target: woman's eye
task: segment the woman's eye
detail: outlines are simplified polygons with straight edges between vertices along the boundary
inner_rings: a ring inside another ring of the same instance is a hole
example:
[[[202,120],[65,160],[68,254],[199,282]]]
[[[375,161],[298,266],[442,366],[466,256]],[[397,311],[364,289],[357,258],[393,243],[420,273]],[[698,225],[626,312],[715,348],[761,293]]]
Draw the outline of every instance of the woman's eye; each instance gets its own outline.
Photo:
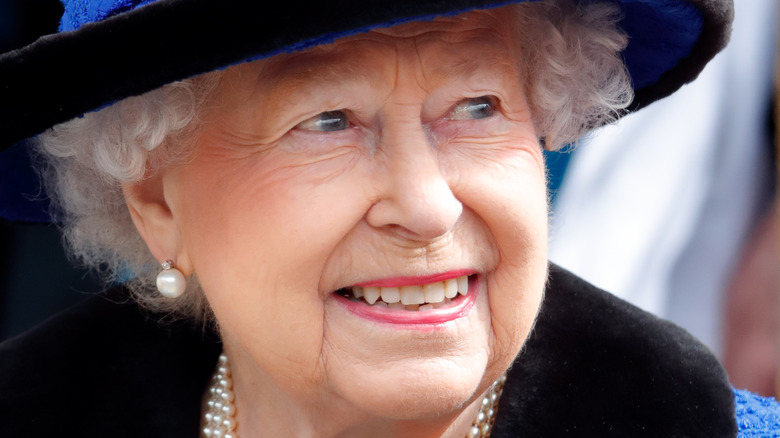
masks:
[[[308,131],[315,131],[330,132],[344,130],[348,128],[350,124],[348,117],[345,111],[341,110],[334,110],[321,113],[302,122],[296,126],[296,128]]]
[[[452,120],[470,120],[487,118],[493,115],[497,106],[497,101],[495,97],[491,96],[482,96],[480,97],[463,99],[455,105],[450,112],[448,118]]]

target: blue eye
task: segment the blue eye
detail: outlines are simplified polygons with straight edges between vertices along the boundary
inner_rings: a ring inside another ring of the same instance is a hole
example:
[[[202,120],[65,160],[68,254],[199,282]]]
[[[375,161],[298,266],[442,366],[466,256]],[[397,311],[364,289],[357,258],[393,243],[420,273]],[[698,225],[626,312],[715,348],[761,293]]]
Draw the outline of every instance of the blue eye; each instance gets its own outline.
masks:
[[[347,129],[350,125],[348,117],[345,111],[341,110],[334,110],[321,113],[302,122],[296,126],[296,128],[308,131],[312,131],[333,132]]]
[[[480,97],[464,99],[456,104],[450,111],[448,118],[454,120],[470,120],[487,118],[493,115],[497,106],[496,98],[491,96],[482,96]]]

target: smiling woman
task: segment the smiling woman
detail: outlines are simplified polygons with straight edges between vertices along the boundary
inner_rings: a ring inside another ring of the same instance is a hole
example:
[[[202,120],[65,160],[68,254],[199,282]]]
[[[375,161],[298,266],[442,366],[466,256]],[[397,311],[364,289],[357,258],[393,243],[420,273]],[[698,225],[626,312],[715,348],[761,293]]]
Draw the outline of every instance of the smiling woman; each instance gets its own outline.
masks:
[[[494,117],[482,124],[466,123],[466,110],[475,111],[475,101],[482,112],[496,112],[531,122],[530,104],[537,109],[529,139],[537,150],[536,139],[543,136],[551,148],[579,138],[586,126],[594,126],[619,115],[633,94],[618,52],[625,44],[625,36],[615,29],[616,9],[599,3],[574,14],[575,3],[556,4],[522,4],[504,9],[513,19],[501,19],[496,10],[472,13],[481,24],[458,17],[383,29],[302,52],[286,54],[177,82],[62,124],[43,134],[40,143],[48,156],[49,190],[61,204],[59,222],[65,223],[71,249],[87,265],[104,265],[108,281],[123,281],[139,292],[138,298],[157,309],[196,317],[209,309],[195,292],[173,302],[154,293],[155,265],[160,258],[149,253],[124,208],[124,195],[117,182],[131,182],[191,159],[206,119],[220,121],[222,133],[213,130],[208,134],[230,136],[225,145],[240,145],[235,154],[257,155],[264,144],[269,150],[264,153],[278,156],[283,150],[300,162],[319,161],[338,155],[343,159],[329,161],[334,167],[370,153],[372,162],[385,157],[377,145],[382,114],[374,106],[389,99],[398,80],[417,81],[417,76],[428,77],[430,92],[418,90],[417,114],[408,135],[424,135],[423,141],[451,144],[441,158],[469,151],[488,160],[501,160],[483,147],[489,133],[495,140],[504,135],[509,119]],[[351,127],[324,137],[314,126],[331,125],[322,131],[335,131],[334,125]],[[402,62],[415,69],[401,77],[395,73]],[[418,58],[417,40],[427,45],[423,58]],[[309,208],[306,217],[330,212]],[[560,99],[555,90],[565,90],[571,98]],[[321,166],[320,178],[328,179],[327,167]],[[127,282],[128,264],[136,276]],[[393,54],[405,48],[405,59]],[[338,191],[340,202],[350,198]],[[198,290],[197,282],[191,282],[190,290]],[[285,146],[272,151],[276,141]],[[232,187],[220,187],[224,196]],[[566,49],[574,42],[580,50]],[[485,29],[501,29],[500,35]],[[391,187],[404,192],[403,185]],[[410,160],[401,166],[416,165]],[[545,80],[532,81],[530,75]]]
[[[46,130],[36,141],[49,193],[56,202],[53,217],[63,225],[73,255],[104,272],[108,281],[125,285],[108,294],[116,300],[130,294],[146,309],[95,302],[0,348],[0,369],[6,377],[18,374],[18,368],[40,343],[56,342],[45,362],[60,363],[73,355],[60,350],[89,351],[87,362],[108,363],[105,369],[87,365],[81,354],[69,370],[88,368],[95,388],[84,402],[100,411],[94,400],[111,400],[123,407],[116,423],[79,424],[87,436],[196,436],[228,436],[375,437],[556,436],[577,428],[588,436],[733,436],[733,395],[714,359],[686,334],[609,297],[547,263],[547,201],[542,145],[554,149],[623,114],[631,105],[637,73],[624,64],[624,53],[637,11],[627,4],[557,0],[495,7],[449,4],[443,11],[400,3],[376,22],[362,22],[267,50],[248,49],[219,64],[193,68],[162,87],[97,99],[109,105]],[[224,13],[239,21],[243,4],[159,0],[155,2],[116,2],[114,18],[89,15],[106,9],[73,1],[66,10],[60,41],[129,25],[145,31],[170,9],[186,11],[185,19]],[[710,4],[687,10],[706,23],[681,56],[671,64],[637,95],[651,100],[669,93],[698,71],[721,45],[728,20]],[[51,401],[33,411],[64,419],[56,403],[71,395],[43,365],[34,395]],[[611,385],[606,413],[596,415],[582,394]],[[684,15],[648,1],[658,20],[687,20]],[[662,406],[676,386],[691,385],[677,409]],[[50,336],[64,327],[87,328],[101,334]],[[19,393],[19,379],[0,381],[1,394]],[[623,386],[646,397],[631,410]],[[624,366],[660,355],[648,368]],[[14,400],[8,411],[27,412],[25,403]],[[301,22],[280,35],[304,30],[308,9]],[[694,405],[703,407],[701,414],[681,418]],[[38,430],[44,437],[58,421],[49,421]],[[183,324],[152,323],[166,316]],[[130,77],[112,80],[118,90]]]
[[[330,437],[359,426],[398,419],[399,436],[410,436],[406,429],[440,434],[452,422],[472,422],[475,407],[463,410],[509,367],[531,328],[546,278],[546,204],[543,160],[515,61],[519,55],[512,20],[502,19],[497,10],[394,28],[392,34],[371,32],[306,51],[233,67],[224,72],[199,115],[202,125],[186,165],[166,168],[153,177],[123,186],[134,222],[156,259],[174,256],[184,275],[195,273],[219,325],[224,352],[231,360],[237,401],[263,409],[238,409],[237,421],[251,430],[276,423],[298,435],[311,435],[311,426]],[[439,308],[423,305],[443,302],[444,294],[433,292],[435,281],[467,278],[462,296]],[[362,286],[370,299],[379,291],[383,299],[409,305],[399,309],[345,299],[335,291]],[[473,60],[490,60],[477,69],[460,71],[449,68]],[[490,109],[470,116],[474,100]],[[269,405],[264,400],[288,401]]]

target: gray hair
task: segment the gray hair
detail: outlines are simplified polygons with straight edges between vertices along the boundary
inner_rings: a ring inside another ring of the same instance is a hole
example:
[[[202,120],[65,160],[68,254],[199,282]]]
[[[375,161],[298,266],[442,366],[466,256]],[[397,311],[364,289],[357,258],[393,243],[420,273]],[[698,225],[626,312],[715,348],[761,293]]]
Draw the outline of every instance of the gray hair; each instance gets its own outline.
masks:
[[[208,318],[210,311],[194,275],[190,278],[187,293],[173,301],[156,293],[154,282],[159,266],[134,227],[123,196],[121,184],[139,181],[163,168],[185,162],[192,152],[192,144],[198,133],[199,109],[218,84],[222,73],[214,72],[167,85],[142,95],[125,99],[105,108],[56,126],[39,137],[37,150],[42,175],[53,204],[53,216],[63,229],[67,248],[77,262],[96,269],[107,283],[124,283],[142,305],[162,312],[199,319]],[[631,84],[620,55],[628,40],[617,27],[619,9],[609,2],[578,5],[574,0],[548,0],[515,5],[523,53],[518,65],[525,77],[525,87],[538,135],[545,140],[547,149],[556,149],[575,141],[590,129],[616,119],[633,99]]]

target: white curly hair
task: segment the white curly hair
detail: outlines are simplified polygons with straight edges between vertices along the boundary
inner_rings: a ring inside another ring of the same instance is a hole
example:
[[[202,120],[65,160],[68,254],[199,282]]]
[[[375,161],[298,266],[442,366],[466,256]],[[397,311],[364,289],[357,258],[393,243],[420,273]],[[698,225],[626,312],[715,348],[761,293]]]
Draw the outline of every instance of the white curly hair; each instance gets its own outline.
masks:
[[[112,105],[56,126],[40,136],[36,148],[40,170],[53,204],[53,217],[63,228],[66,247],[77,262],[97,270],[108,284],[124,283],[141,304],[158,311],[199,320],[209,319],[210,311],[194,274],[183,297],[171,300],[158,295],[154,284],[160,261],[154,259],[135,228],[124,200],[121,184],[138,181],[165,167],[180,164],[190,156],[194,139],[198,132],[199,109],[219,83],[221,72],[214,72],[166,85],[143,95],[127,98]],[[525,87],[538,136],[549,150],[574,142],[593,127],[605,124],[619,117],[633,98],[631,83],[620,54],[628,39],[617,27],[619,8],[610,2],[577,2],[573,0],[546,0],[541,2],[523,3],[512,7],[517,15],[519,36],[524,53],[517,63],[525,78]]]

